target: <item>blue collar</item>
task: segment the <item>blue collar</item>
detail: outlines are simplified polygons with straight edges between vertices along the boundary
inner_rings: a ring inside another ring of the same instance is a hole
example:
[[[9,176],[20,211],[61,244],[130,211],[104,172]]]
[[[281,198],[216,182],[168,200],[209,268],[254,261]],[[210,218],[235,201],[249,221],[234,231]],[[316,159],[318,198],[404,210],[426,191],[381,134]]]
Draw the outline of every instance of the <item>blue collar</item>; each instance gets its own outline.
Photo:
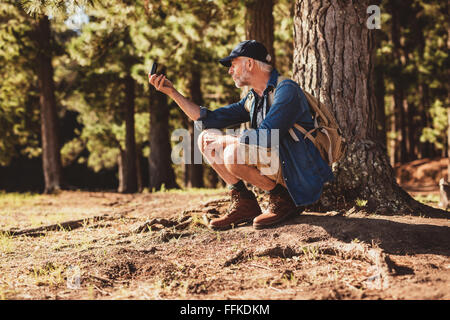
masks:
[[[277,82],[279,74],[277,70],[275,69],[274,68],[271,72],[269,79],[267,83],[266,90],[270,87],[275,88],[277,86]]]

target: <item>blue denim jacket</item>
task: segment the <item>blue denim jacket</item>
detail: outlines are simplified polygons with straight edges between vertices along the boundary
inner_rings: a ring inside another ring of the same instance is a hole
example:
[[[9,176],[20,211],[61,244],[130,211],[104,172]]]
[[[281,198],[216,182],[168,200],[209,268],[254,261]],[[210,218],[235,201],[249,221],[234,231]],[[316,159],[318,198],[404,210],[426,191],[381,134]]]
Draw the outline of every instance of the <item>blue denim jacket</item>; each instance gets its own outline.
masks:
[[[303,139],[304,135],[294,127],[293,129],[296,135],[300,138],[298,142],[293,139],[288,131],[296,122],[308,130],[314,127],[313,121],[305,95],[297,83],[288,78],[277,85],[278,72],[273,70],[266,86],[276,87],[274,99],[268,113],[258,128],[245,130],[240,137],[240,143],[253,144],[268,148],[275,148],[279,153],[283,176],[289,193],[297,206],[303,206],[311,204],[319,200],[324,183],[334,178],[331,168],[322,158],[318,150],[309,139]],[[252,120],[254,114],[255,102],[254,98],[249,114],[244,107],[248,95],[240,101],[220,108],[213,111],[201,107],[200,117],[196,124],[198,128],[202,127],[204,129],[215,128],[220,129],[229,127]],[[279,140],[271,141],[271,129],[279,129]]]

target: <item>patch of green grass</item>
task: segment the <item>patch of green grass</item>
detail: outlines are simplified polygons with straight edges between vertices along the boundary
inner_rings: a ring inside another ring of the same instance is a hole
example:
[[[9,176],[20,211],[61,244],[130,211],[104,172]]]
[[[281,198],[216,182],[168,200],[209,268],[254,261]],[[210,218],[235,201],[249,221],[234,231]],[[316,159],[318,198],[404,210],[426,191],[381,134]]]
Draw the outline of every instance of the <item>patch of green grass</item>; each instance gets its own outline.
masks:
[[[8,233],[1,233],[0,231],[0,252],[5,253],[9,253],[14,251],[15,247],[15,245],[13,237]]]
[[[367,205],[368,201],[369,200],[360,199],[356,199],[356,201],[355,201],[357,206],[360,207],[365,207]]]
[[[320,253],[319,249],[315,246],[304,246],[301,248],[305,257],[307,257],[308,260],[318,260],[320,257]]]
[[[6,192],[2,190],[0,190],[0,208],[18,208],[26,204],[28,204],[32,201],[39,199],[40,195],[41,194],[27,192],[23,193],[11,192]]]
[[[414,199],[420,202],[425,204],[429,204],[431,203],[437,205],[439,204],[440,199],[440,195],[436,193],[436,194],[419,195],[415,196],[414,195]]]
[[[7,286],[2,285],[1,287],[0,285],[0,300],[7,300],[13,297],[16,293],[16,291]]]
[[[43,215],[42,214],[30,215],[28,216],[28,220],[31,227],[39,227],[44,225],[57,224],[59,225],[60,231],[70,231],[69,227],[64,228],[64,227],[60,225],[61,222],[67,220],[76,219],[71,216],[63,212],[55,212],[53,213],[47,213]]]
[[[64,281],[64,273],[65,267],[61,265],[57,265],[52,263],[48,263],[41,267],[33,267],[32,271],[31,271],[35,281],[35,284],[39,286],[42,285],[56,286],[61,285]]]

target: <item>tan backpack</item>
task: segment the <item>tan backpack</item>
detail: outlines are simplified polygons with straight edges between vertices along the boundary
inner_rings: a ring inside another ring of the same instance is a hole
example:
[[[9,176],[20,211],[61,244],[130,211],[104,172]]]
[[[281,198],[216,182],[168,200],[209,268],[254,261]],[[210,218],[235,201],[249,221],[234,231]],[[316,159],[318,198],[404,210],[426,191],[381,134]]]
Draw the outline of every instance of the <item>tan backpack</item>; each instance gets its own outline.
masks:
[[[330,166],[341,159],[345,152],[346,147],[346,143],[338,124],[330,109],[325,105],[321,103],[313,96],[310,93],[303,91],[309,104],[311,113],[314,119],[314,127],[312,130],[308,131],[298,124],[294,124],[294,127],[304,134],[304,139],[309,138],[314,144],[319,151],[322,157]],[[289,128],[289,132],[291,136],[295,141],[300,141],[293,128]],[[272,105],[276,89],[269,94],[269,104]],[[285,77],[279,76],[278,78],[277,87],[283,80],[290,79]],[[248,105],[246,100],[246,109],[251,106],[251,100]],[[311,135],[316,131],[316,136]]]

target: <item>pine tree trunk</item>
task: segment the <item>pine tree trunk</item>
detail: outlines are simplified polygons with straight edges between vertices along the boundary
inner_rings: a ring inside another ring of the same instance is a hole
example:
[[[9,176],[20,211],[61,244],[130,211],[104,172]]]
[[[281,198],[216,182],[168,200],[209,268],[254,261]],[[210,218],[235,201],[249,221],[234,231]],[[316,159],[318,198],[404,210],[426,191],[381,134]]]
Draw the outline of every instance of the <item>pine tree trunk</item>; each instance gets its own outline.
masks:
[[[380,143],[387,146],[387,135],[386,133],[387,129],[386,125],[385,102],[384,100],[386,91],[384,81],[384,72],[383,67],[380,62],[375,64],[374,71],[374,83],[376,103],[377,107],[376,118],[377,136]],[[381,43],[381,36],[379,32],[375,34],[377,48]]]
[[[219,177],[216,171],[211,168],[210,167],[207,171],[207,174],[206,174],[209,187],[213,188],[217,188],[218,186],[219,181]]]
[[[274,19],[273,14],[274,0],[248,0],[246,3],[246,17],[245,22],[246,32],[246,39],[253,40],[263,43],[271,57],[271,61],[270,62],[273,67],[276,67],[276,63],[274,45]],[[241,98],[245,97],[250,89],[247,85],[241,89]],[[251,125],[250,122],[240,124],[241,131],[249,129]]]
[[[55,87],[53,77],[52,57],[51,44],[50,45],[51,37],[50,22],[47,16],[43,16],[39,20],[36,26],[36,37],[38,48],[36,65],[40,92],[41,126],[42,152],[42,159],[45,184],[45,193],[51,193],[62,188],[62,170],[60,152],[58,121],[54,91]]]
[[[127,158],[126,157],[126,153],[123,149],[119,148],[118,162],[118,192],[123,193],[125,189],[125,185],[126,186],[124,177],[126,176],[125,170]]]
[[[192,121],[188,120],[187,124],[191,137],[191,164],[186,164],[187,180],[187,187],[193,187],[200,188],[204,187],[203,174],[203,164],[194,164],[194,153],[200,154],[200,151],[198,149],[196,138],[194,135],[194,125]],[[201,91],[201,73],[197,70],[192,70],[192,77],[190,82],[189,87],[190,94],[192,101],[199,105],[203,105],[203,99]]]
[[[297,0],[294,20],[294,77],[304,90],[308,91],[331,107],[347,141],[348,146],[346,154],[333,168],[335,179],[332,183],[327,184],[321,198],[316,206],[317,209],[334,210],[354,205],[356,199],[367,200],[367,211],[383,214],[403,213],[408,214],[417,214],[419,210],[434,210],[415,201],[396,183],[394,171],[389,163],[385,147],[377,141],[376,123],[375,119],[376,109],[373,80],[374,54],[373,30],[369,30],[366,26],[367,15],[366,11],[371,2],[367,0],[361,1],[321,0]]]
[[[136,151],[135,128],[134,114],[135,84],[134,79],[129,75],[127,75],[124,80],[125,86],[125,97],[124,108],[126,133],[125,140],[125,153],[122,165],[123,165],[123,187],[119,192],[126,193],[134,193],[138,191],[136,160]]]
[[[272,58],[271,64],[275,67],[275,55],[273,43],[274,43],[274,21],[273,12],[274,0],[249,0],[246,4],[246,38],[249,40],[256,40],[264,44]]]
[[[418,130],[419,138],[423,130],[423,128],[431,126],[431,122],[429,118],[428,109],[430,105],[428,92],[429,90],[428,85],[423,82],[419,84],[419,93],[421,97],[421,124]],[[429,142],[420,142],[420,152],[421,158],[427,158],[431,157],[432,149],[433,145]]]
[[[150,122],[149,145],[150,149],[149,162],[149,190],[160,190],[163,184],[167,189],[180,187],[175,183],[175,174],[171,164],[171,148],[169,136],[169,109],[167,97],[166,95],[153,89],[151,91],[149,107],[150,117]]]

